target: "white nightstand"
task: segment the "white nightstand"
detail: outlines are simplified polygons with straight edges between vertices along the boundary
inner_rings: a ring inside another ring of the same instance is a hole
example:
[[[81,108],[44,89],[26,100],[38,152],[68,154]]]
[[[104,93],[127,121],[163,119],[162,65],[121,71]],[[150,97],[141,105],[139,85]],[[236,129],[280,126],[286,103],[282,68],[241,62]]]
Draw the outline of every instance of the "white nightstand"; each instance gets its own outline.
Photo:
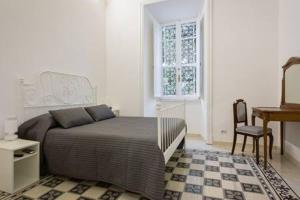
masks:
[[[6,141],[0,140],[0,156],[1,160],[0,169],[0,190],[10,193],[13,193],[30,185],[38,181],[39,179],[39,142],[19,139],[13,141]],[[34,153],[30,154],[22,152],[25,149],[30,149],[35,151]],[[23,154],[23,157],[13,157],[17,153]]]

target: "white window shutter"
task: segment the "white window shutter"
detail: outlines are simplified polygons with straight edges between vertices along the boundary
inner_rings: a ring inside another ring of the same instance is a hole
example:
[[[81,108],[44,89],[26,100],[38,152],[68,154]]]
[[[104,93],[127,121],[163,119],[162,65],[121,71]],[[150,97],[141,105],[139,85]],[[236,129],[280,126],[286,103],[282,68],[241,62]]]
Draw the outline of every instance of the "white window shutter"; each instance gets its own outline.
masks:
[[[158,98],[160,98],[162,93],[161,88],[162,85],[161,80],[161,41],[161,26],[158,24],[154,24],[154,29],[153,27],[154,35],[154,55],[153,53],[154,57],[154,96]]]

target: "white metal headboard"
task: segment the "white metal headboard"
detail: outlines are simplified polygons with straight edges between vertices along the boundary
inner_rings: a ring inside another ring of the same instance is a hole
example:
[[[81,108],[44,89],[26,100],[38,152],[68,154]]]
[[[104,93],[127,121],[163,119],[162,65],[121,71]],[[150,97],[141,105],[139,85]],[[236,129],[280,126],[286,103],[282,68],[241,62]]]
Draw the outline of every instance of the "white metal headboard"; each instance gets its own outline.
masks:
[[[47,112],[51,109],[55,109],[71,107],[80,106],[95,105],[97,102],[97,88],[92,86],[88,78],[81,76],[52,72],[47,71],[40,74],[39,79],[36,83],[30,84],[24,82],[24,78],[20,80],[21,84],[21,88],[23,100],[24,114],[23,120],[26,120],[33,117]]]

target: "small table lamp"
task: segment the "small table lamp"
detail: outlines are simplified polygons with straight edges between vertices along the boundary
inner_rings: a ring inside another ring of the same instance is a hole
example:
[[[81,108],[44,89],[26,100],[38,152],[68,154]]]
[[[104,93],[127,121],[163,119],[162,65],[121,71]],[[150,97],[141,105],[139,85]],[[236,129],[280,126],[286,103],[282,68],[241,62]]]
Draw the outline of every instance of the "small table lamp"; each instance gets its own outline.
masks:
[[[6,135],[7,134],[4,138],[4,140],[10,141],[15,140],[19,137],[15,134],[17,131],[18,127],[17,118],[15,117],[10,117],[6,119],[5,122],[4,127]]]

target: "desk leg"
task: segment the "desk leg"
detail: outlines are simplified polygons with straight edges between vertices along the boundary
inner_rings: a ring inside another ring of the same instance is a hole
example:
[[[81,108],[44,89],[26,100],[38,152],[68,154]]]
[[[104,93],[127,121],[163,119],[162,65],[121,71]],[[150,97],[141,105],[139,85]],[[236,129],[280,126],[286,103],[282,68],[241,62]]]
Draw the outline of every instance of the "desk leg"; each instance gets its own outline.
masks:
[[[263,126],[264,138],[263,136],[264,140],[264,169],[268,168],[267,167],[267,155],[268,157],[267,152],[268,152],[267,147],[267,138],[268,140],[267,136],[268,138],[267,129],[268,122],[265,118],[263,121]]]
[[[284,122],[281,121],[280,124],[280,133],[281,147],[281,155],[285,154],[284,153],[284,144],[285,140],[284,135]]]
[[[253,138],[253,149],[252,153],[255,153],[256,144],[255,146],[256,143],[256,140],[254,136]],[[252,114],[251,119],[252,126],[255,126],[255,118],[257,118],[253,115]],[[256,161],[259,162],[259,160]]]

